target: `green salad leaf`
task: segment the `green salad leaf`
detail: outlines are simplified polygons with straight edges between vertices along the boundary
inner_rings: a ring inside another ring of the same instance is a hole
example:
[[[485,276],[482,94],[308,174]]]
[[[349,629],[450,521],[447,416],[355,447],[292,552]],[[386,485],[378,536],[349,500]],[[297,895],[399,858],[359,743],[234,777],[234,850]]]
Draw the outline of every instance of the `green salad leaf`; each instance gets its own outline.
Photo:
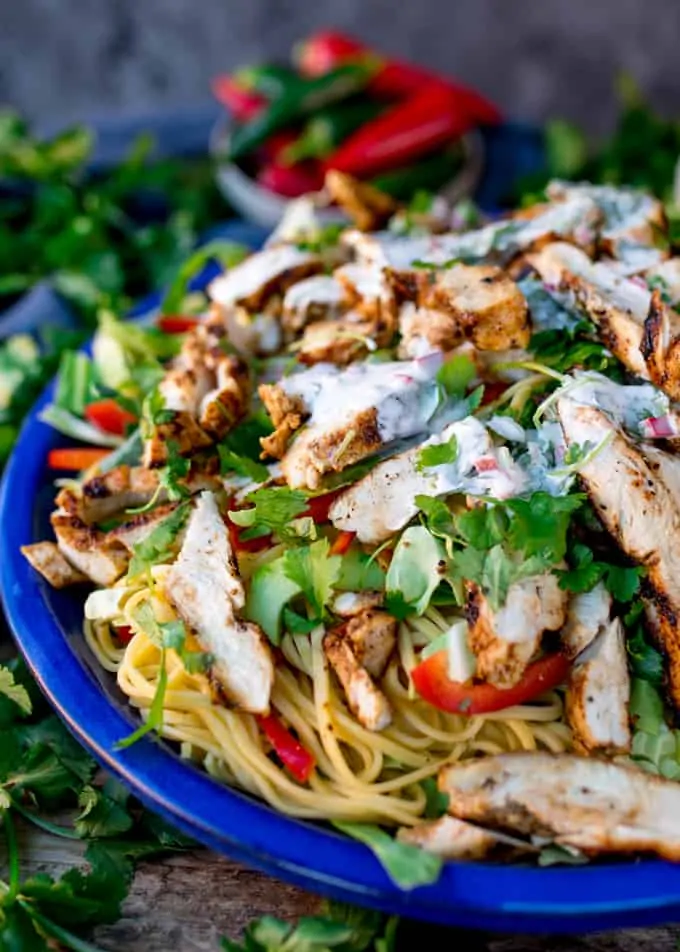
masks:
[[[340,831],[365,844],[372,850],[394,882],[402,889],[407,890],[436,882],[439,877],[442,866],[441,858],[409,844],[399,842],[379,827],[374,825],[334,820],[333,825]]]

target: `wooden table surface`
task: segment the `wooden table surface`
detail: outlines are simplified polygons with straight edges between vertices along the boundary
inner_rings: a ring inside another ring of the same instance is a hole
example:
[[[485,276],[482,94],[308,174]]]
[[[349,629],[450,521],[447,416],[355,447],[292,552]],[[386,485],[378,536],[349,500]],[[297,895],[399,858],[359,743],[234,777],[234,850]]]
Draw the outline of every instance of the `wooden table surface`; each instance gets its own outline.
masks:
[[[206,850],[197,851],[139,864],[130,895],[123,908],[123,917],[115,924],[98,928],[95,933],[96,942],[102,949],[120,952],[218,952],[220,936],[237,937],[252,918],[268,913],[288,919],[316,912],[319,904],[318,897],[255,872]],[[680,927],[602,933],[577,937],[509,936],[442,928],[413,923],[408,925],[406,949],[422,947],[429,952],[448,952],[453,949],[468,952],[677,952],[680,938]],[[23,872],[29,873],[41,870],[57,876],[78,862],[82,853],[82,844],[53,837],[32,828],[21,830]]]

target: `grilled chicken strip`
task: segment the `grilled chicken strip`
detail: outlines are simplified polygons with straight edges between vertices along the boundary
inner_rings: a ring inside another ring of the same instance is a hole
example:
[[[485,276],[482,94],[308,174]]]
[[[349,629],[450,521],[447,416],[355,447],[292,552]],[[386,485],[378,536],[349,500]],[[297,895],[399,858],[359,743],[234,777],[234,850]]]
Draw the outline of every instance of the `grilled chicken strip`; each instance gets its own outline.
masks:
[[[389,443],[424,431],[439,402],[435,365],[430,362],[392,362],[369,364],[353,364],[343,371],[329,364],[318,364],[309,370],[283,379],[278,385],[261,385],[259,392],[277,430],[261,442],[265,453],[279,455],[288,437],[307,419],[309,424],[296,438],[281,460],[282,472],[291,488],[318,488],[323,473],[338,472],[374,453]]]
[[[597,759],[565,754],[555,755],[535,752],[498,755],[444,768],[440,773],[439,786],[450,798],[449,812],[455,817],[517,833],[554,837],[556,843],[591,853],[651,852],[670,860],[680,860],[680,784],[642,771]]]
[[[169,569],[165,582],[165,593],[196,637],[202,648],[214,657],[210,674],[220,696],[241,709],[255,713],[267,713],[274,673],[269,645],[259,626],[240,618],[238,614],[244,607],[245,595],[226,528],[212,492],[202,492],[189,519],[184,540],[178,559]]]
[[[586,195],[575,197],[567,201],[541,205],[514,218],[500,220],[477,230],[461,233],[447,233],[405,239],[385,231],[369,235],[356,231],[345,232],[341,240],[353,250],[359,263],[397,270],[406,269],[410,271],[414,261],[419,260],[434,265],[443,265],[453,259],[480,260],[489,256],[495,258],[499,264],[507,263],[519,253],[535,249],[547,242],[561,239],[575,243],[590,252],[594,249],[598,227],[602,220],[602,214],[596,202]]]
[[[603,583],[599,582],[591,591],[570,595],[566,622],[560,633],[562,651],[571,659],[575,658],[591,644],[609,623],[611,610],[611,597]]]
[[[293,285],[287,290],[283,300],[282,328],[292,337],[305,327],[308,323],[337,317],[342,313],[345,294],[342,284],[333,276],[323,275],[315,275]]]
[[[396,314],[396,305],[391,290],[380,266],[356,263],[348,263],[335,270],[333,276],[343,289],[343,304],[346,309],[352,309],[368,319],[374,319]]]
[[[630,750],[631,736],[629,720],[630,682],[623,630],[620,619],[616,618],[606,624],[597,637],[578,658],[570,674],[566,698],[566,711],[567,721],[572,730],[575,749],[584,753],[602,752],[609,753],[625,753]]]
[[[58,589],[88,581],[87,576],[77,569],[69,562],[56,544],[49,541],[45,541],[29,545],[22,546],[21,551],[34,569],[54,588]]]
[[[329,511],[330,521],[339,529],[356,532],[360,542],[379,544],[405,526],[418,512],[417,495],[447,495],[458,492],[481,497],[486,496],[501,499],[520,494],[525,487],[526,477],[519,467],[499,454],[488,431],[480,421],[470,416],[449,426],[441,433],[430,438],[421,445],[381,462],[364,477],[344,490],[333,503]],[[454,462],[432,467],[420,467],[419,456],[424,448],[449,442],[454,437],[459,453]]]
[[[474,266],[458,264],[441,271],[415,268],[410,271],[385,271],[398,303],[410,302],[425,310],[425,316],[415,317],[407,310],[404,320],[400,321],[403,352],[409,354],[414,350],[414,337],[422,349],[422,337],[434,349],[451,350],[468,339],[480,350],[499,351],[528,346],[531,330],[527,302],[517,285],[498,268],[485,265]],[[438,315],[436,320],[428,320],[429,311]]]
[[[577,304],[594,323],[605,346],[636,374],[654,383],[675,399],[680,398],[680,316],[665,304],[658,290],[651,292],[643,286],[620,275],[615,269],[603,263],[592,263],[589,258],[573,246],[560,243],[547,246],[541,253],[531,257],[531,262],[545,282],[571,294]]]
[[[636,443],[622,432],[602,411],[590,406],[580,406],[565,396],[558,401],[558,414],[568,444],[600,446],[600,450],[581,467],[580,475],[601,520],[629,557],[646,568],[646,583],[651,588],[658,618],[657,635],[667,658],[671,697],[676,707],[680,707],[680,630],[677,620],[680,616],[680,554],[676,542],[680,530],[679,461],[655,448]]]
[[[157,472],[143,467],[120,465],[100,475],[92,477],[77,487],[68,487],[61,489],[56,498],[56,505],[70,515],[77,517],[88,526],[107,521],[118,516],[126,510],[142,508],[155,497],[159,504],[167,502],[167,492],[159,489],[159,478]],[[192,494],[207,489],[215,489],[221,486],[218,476],[206,471],[191,474],[185,479],[179,481]]]
[[[398,207],[398,203],[390,196],[367,183],[358,180],[351,176],[336,170],[330,170],[325,177],[325,188],[333,202],[346,211],[358,229],[365,231],[371,231],[383,226]]]
[[[382,676],[396,643],[396,620],[387,613],[371,609],[366,609],[343,624],[329,631],[323,638],[323,649],[344,690],[349,707],[362,725],[372,731],[379,731],[388,726],[392,718],[389,701],[373,680]]]
[[[434,821],[421,823],[413,827],[399,829],[397,839],[401,842],[420,848],[449,860],[471,860],[484,858],[498,846],[498,840],[493,833],[451,816],[447,815]]]
[[[641,190],[586,183],[576,183],[552,181],[546,190],[552,200],[568,200],[578,197],[588,197],[595,201],[603,213],[599,244],[604,251],[624,264],[629,274],[639,272],[668,257],[668,252],[659,245],[658,237],[667,233],[667,221],[663,203]]]
[[[383,316],[382,312],[371,319],[351,310],[338,320],[327,320],[308,324],[303,333],[298,350],[298,361],[303,364],[331,363],[341,367],[359,359],[366,357],[371,350],[388,346],[394,334],[395,323],[390,316]]]
[[[105,587],[112,585],[123,575],[127,568],[130,555],[121,543],[107,538],[106,534],[82,522],[79,518],[58,510],[49,518],[57,540],[57,546],[68,562],[98,586]]]
[[[241,305],[253,314],[259,311],[274,293],[282,294],[295,283],[323,270],[323,261],[319,256],[299,249],[293,244],[283,244],[260,251],[249,256],[240,264],[230,269],[213,281],[208,288],[209,295],[215,303],[225,308]]]
[[[519,580],[510,585],[505,603],[498,611],[493,611],[486,597],[476,583],[468,583],[468,598],[466,610],[468,622],[468,640],[470,648],[477,658],[477,673],[479,677],[500,688],[510,688],[520,681],[529,663],[538,650],[544,631],[558,631],[564,623],[567,607],[567,593],[560,589],[556,575],[547,573]]]
[[[106,538],[111,541],[116,541],[120,543],[131,553],[138,544],[145,538],[178,507],[179,503],[169,503],[135,514],[131,519],[127,520],[106,533]]]

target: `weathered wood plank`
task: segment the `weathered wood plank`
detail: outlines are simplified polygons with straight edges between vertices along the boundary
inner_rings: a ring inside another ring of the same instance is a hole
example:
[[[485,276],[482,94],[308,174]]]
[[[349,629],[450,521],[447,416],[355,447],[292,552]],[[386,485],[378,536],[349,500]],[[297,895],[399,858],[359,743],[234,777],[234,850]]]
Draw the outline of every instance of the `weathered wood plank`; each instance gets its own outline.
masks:
[[[116,952],[218,952],[220,936],[238,936],[250,920],[266,913],[289,919],[311,914],[318,909],[319,901],[315,896],[250,870],[206,850],[195,851],[140,864],[120,922],[97,929],[95,937],[101,948]],[[469,952],[677,952],[680,927],[614,932],[578,937],[500,936],[457,930],[444,930],[419,923],[408,923],[403,948],[447,949],[455,944]],[[22,829],[21,833],[23,873],[42,870],[57,876],[80,860],[83,851],[80,843],[56,838],[37,830]]]

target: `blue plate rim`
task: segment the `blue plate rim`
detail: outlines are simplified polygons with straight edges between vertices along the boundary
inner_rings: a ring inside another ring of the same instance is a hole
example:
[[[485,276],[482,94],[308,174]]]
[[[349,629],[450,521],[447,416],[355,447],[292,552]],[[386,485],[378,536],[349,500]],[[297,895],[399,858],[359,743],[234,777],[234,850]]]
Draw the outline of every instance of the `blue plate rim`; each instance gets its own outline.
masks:
[[[114,743],[130,731],[131,720],[103,693],[94,675],[72,648],[58,619],[44,600],[44,584],[21,555],[20,546],[34,541],[34,501],[46,481],[45,457],[58,438],[52,429],[39,421],[38,413],[50,401],[54,384],[48,387],[27,417],[0,486],[0,589],[11,630],[41,688],[77,738],[109,769],[123,779],[144,802],[212,848],[310,889],[353,902],[442,923],[537,932],[571,932],[666,922],[680,919],[680,866],[652,860],[545,869],[477,863],[446,863],[438,883],[405,893],[393,884],[368,848],[321,826],[287,817],[253,798],[222,785],[154,739],[146,737],[129,749],[115,750]],[[154,305],[159,296],[152,296],[134,311],[138,315]]]

